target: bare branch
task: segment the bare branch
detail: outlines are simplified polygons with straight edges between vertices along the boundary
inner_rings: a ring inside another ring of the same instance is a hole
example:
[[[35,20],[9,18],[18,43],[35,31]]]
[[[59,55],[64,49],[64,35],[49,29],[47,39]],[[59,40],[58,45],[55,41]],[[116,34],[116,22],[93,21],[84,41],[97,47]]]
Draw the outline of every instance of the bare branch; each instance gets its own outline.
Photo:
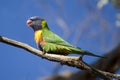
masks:
[[[78,68],[84,70],[88,70],[86,71],[91,72],[98,76],[107,80],[112,79],[110,78],[115,78],[120,79],[120,75],[114,74],[107,72],[96,69],[91,66],[90,66],[81,60],[79,60],[79,57],[75,57],[67,56],[60,55],[50,54],[51,53],[47,54],[48,53],[44,54],[43,55],[42,51],[40,51],[24,43],[20,42],[10,39],[9,39],[5,37],[0,36],[0,42],[1,42],[14,46],[21,48],[30,52],[33,53],[33,54],[43,58],[47,59],[51,61],[60,62],[62,64]]]

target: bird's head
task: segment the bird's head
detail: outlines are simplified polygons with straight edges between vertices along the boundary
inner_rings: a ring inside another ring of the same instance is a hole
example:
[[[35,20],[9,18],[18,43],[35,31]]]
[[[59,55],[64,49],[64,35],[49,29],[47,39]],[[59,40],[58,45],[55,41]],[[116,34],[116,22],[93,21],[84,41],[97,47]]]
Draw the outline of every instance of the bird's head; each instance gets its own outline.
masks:
[[[47,25],[46,20],[43,19],[38,16],[33,16],[35,17],[31,17],[27,20],[26,24],[31,27],[32,27],[34,31],[40,30],[44,28],[48,28]]]

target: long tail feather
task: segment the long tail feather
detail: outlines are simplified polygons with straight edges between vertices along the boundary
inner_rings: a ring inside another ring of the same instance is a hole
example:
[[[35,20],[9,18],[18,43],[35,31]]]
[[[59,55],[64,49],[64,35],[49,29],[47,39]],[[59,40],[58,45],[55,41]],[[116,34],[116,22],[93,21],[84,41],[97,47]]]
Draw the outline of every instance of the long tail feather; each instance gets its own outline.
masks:
[[[94,57],[106,58],[106,57],[98,55],[91,53],[92,52],[85,51],[85,53],[84,51],[85,55],[96,56]]]

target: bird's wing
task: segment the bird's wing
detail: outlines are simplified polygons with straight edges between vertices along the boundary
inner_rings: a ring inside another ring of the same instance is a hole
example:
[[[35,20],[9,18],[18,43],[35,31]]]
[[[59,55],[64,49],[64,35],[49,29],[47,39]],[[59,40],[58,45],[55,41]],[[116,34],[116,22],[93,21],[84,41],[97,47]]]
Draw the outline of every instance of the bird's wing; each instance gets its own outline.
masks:
[[[61,38],[57,35],[50,31],[47,32],[46,31],[44,35],[43,33],[43,40],[44,40],[49,44],[44,46],[44,47],[46,50],[47,51],[51,50],[49,51],[56,51],[54,52],[59,51],[57,52],[63,51],[60,53],[64,53],[63,52],[66,54],[67,53],[74,52],[80,54],[94,56],[103,58],[105,57],[101,56],[88,52],[85,51],[79,48],[73,46]],[[68,51],[66,52],[64,51]]]
[[[44,40],[47,42],[55,44],[64,46],[69,47],[75,47],[73,46],[69,43],[64,40],[60,37],[54,33],[50,31],[48,31],[43,33],[42,32],[43,37],[43,41]]]

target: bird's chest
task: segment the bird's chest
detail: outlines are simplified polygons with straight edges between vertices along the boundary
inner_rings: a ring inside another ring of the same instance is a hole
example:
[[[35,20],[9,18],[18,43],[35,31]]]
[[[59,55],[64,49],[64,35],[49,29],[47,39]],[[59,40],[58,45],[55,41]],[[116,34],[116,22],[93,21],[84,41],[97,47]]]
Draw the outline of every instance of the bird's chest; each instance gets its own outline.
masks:
[[[42,31],[40,29],[39,31],[35,31],[35,35],[34,39],[35,39],[37,45],[43,45],[47,43],[47,42],[43,40]]]
[[[40,44],[38,43],[42,42],[43,38],[42,40],[42,31],[40,30],[36,31],[35,30],[34,40],[35,38],[36,44]]]

